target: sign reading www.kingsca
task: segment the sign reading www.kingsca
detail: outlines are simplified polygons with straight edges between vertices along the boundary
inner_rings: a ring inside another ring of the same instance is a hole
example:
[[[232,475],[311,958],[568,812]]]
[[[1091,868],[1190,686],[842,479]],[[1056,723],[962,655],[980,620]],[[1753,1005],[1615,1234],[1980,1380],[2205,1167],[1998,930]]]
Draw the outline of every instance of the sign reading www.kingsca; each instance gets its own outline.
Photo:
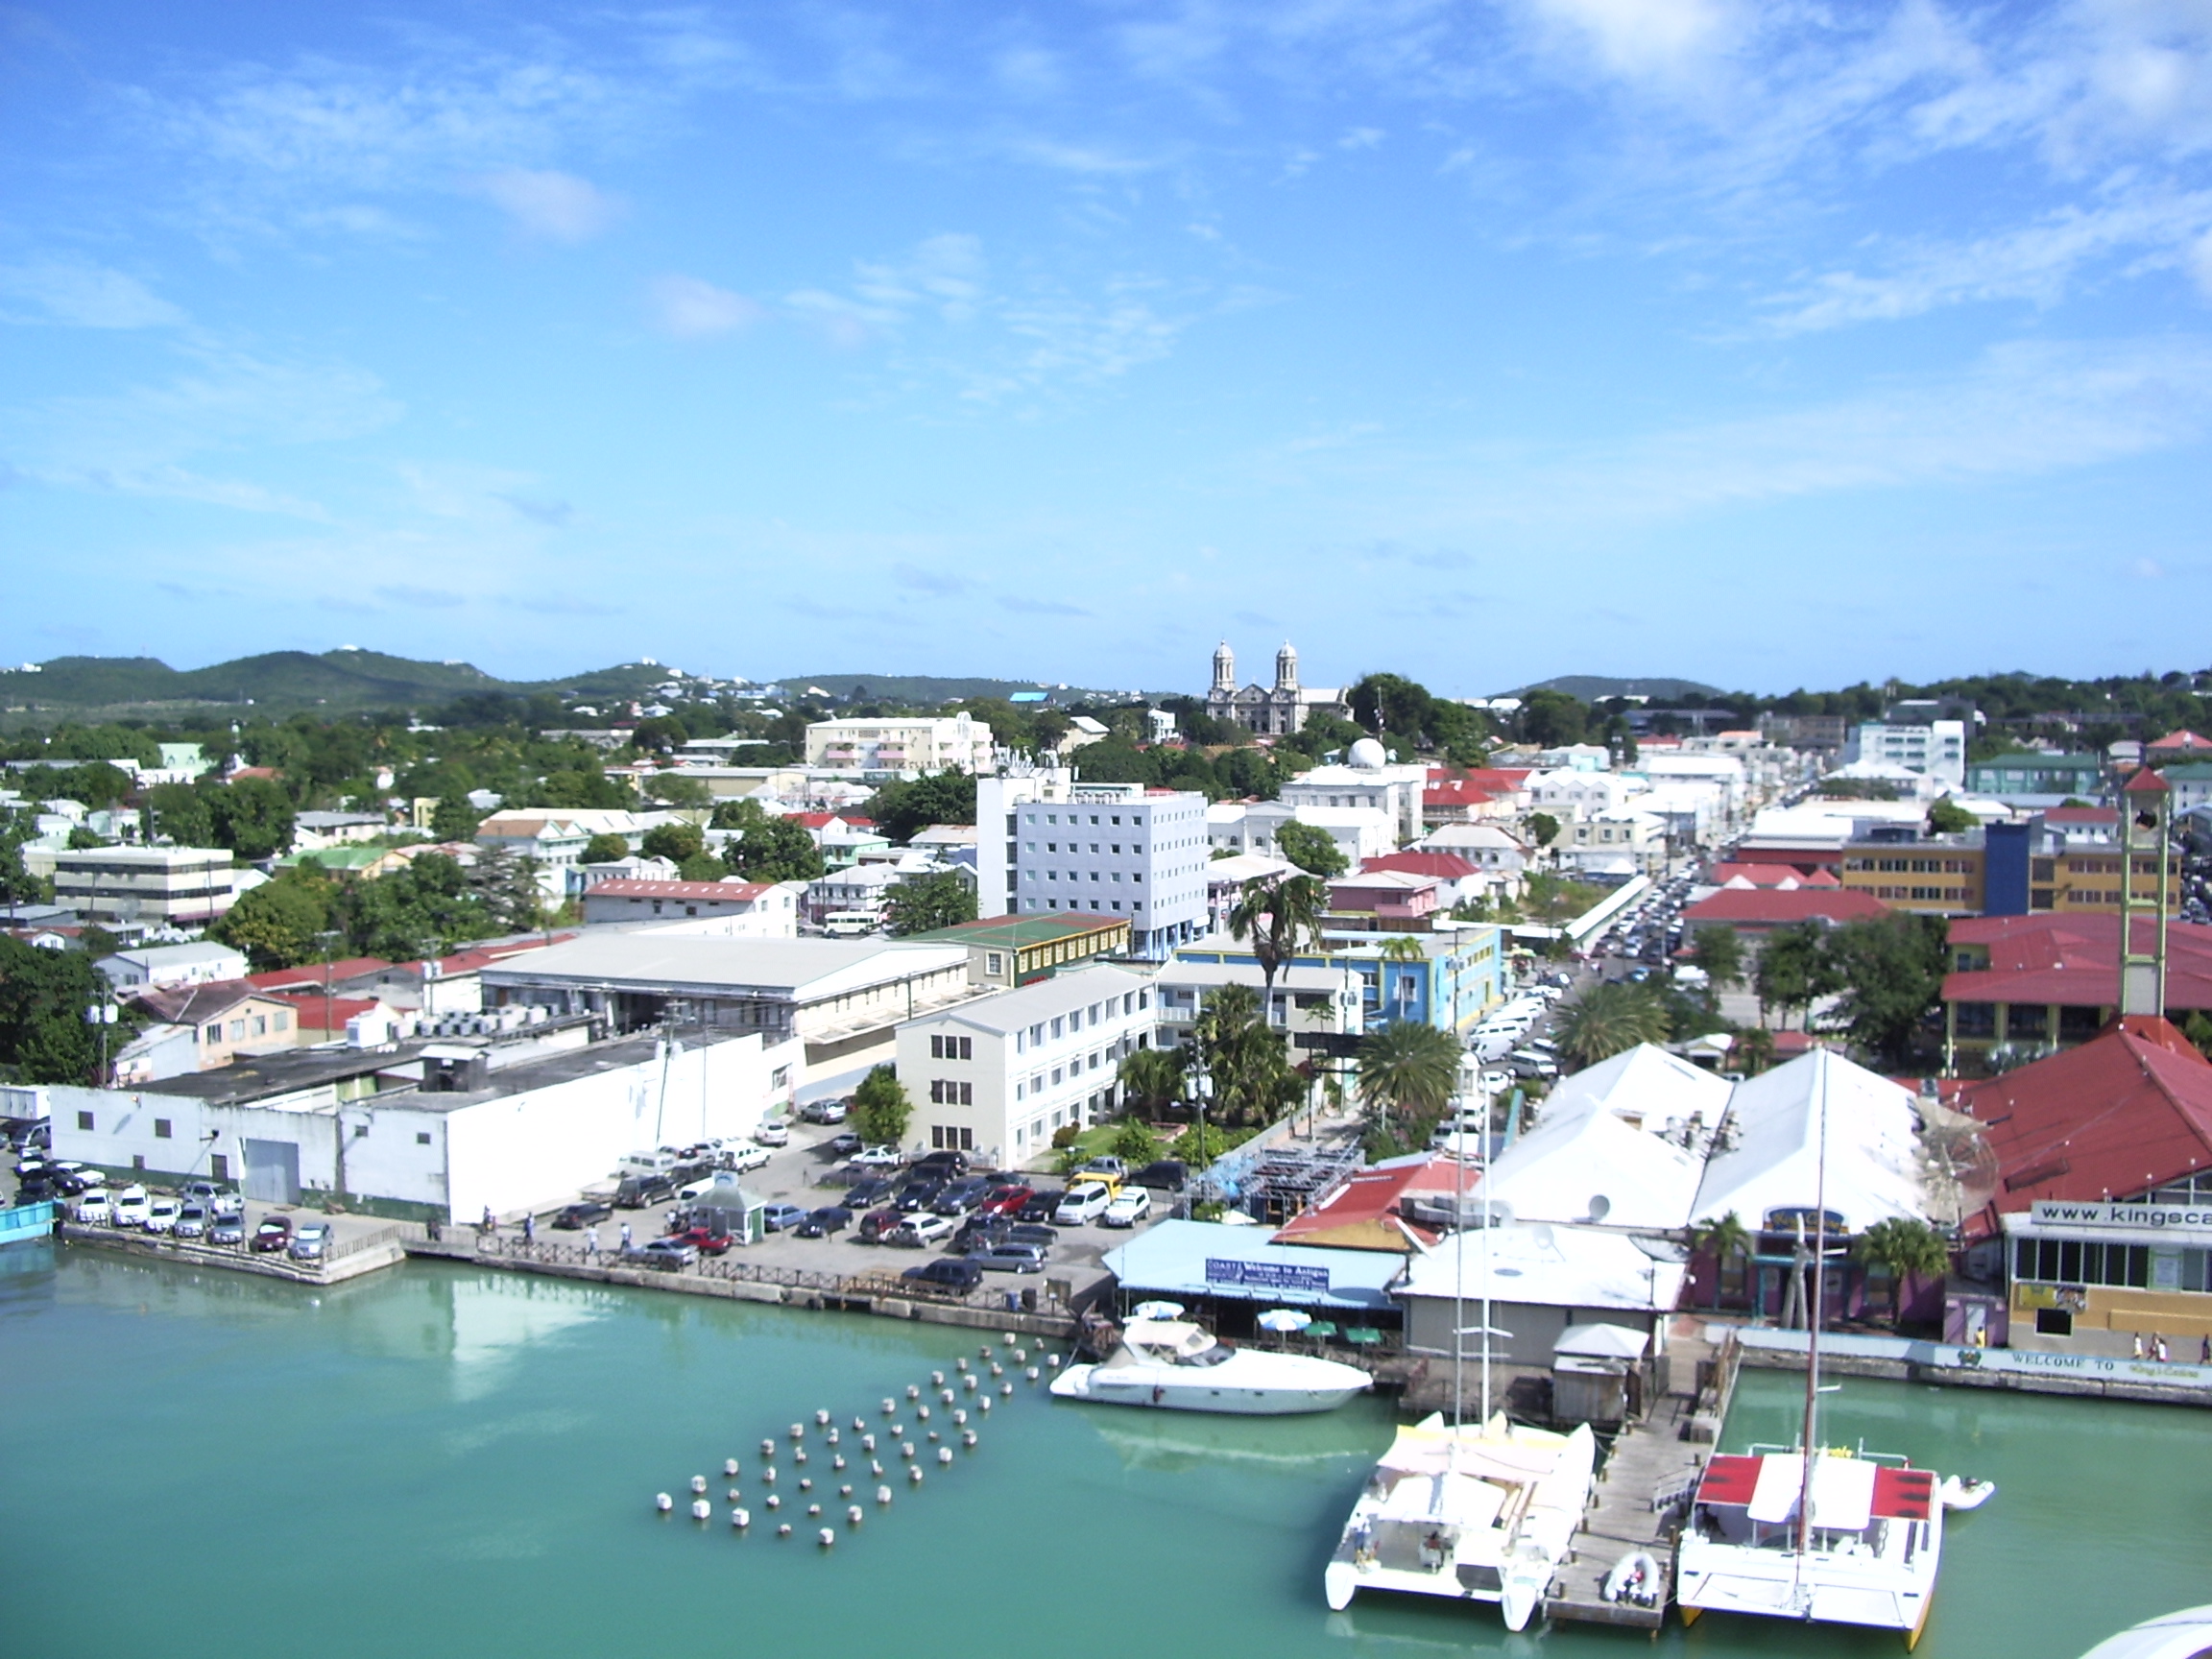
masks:
[[[2037,1226],[2086,1226],[2184,1234],[2212,1239],[2212,1208],[2102,1202],[2067,1202],[2047,1200],[2031,1203],[2031,1221]]]

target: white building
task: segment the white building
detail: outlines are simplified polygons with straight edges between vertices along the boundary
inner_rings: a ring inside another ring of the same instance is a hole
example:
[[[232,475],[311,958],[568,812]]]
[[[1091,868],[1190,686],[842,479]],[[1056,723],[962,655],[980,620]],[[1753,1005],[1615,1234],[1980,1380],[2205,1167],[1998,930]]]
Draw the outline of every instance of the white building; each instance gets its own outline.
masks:
[[[118,993],[230,980],[244,980],[250,969],[245,954],[226,946],[207,941],[126,950],[102,959],[96,966]]]
[[[1822,1185],[1835,1232],[1860,1233],[1885,1217],[1923,1218],[1926,1203],[1918,1151],[1916,1109],[1911,1092],[1824,1048],[1819,1048],[1734,1086],[1723,1147],[1713,1154],[1699,1187],[1695,1214],[1700,1218],[1734,1214],[1751,1230],[1786,1230],[1789,1214],[1811,1213]],[[1820,1167],[1825,1122],[1826,1169],[1823,1183]]]
[[[1046,1155],[1056,1129],[1093,1124],[1117,1102],[1116,1072],[1120,1057],[1151,1044],[1155,1019],[1150,983],[1138,974],[1107,965],[1068,971],[1028,986],[985,997],[899,1025],[897,1072],[914,1108],[908,1140],[915,1148],[968,1150],[993,1162],[1017,1167]]]
[[[1854,728],[1845,750],[1845,763],[1872,761],[1897,766],[1924,777],[1947,790],[1963,789],[1968,741],[1966,723],[1959,720],[1937,720],[1924,724],[1894,724],[1864,722]]]
[[[805,733],[806,766],[842,770],[931,773],[954,769],[979,775],[990,767],[994,741],[990,728],[964,711],[950,717],[897,717],[842,719],[809,723]]]
[[[1494,824],[1455,824],[1440,827],[1415,844],[1419,850],[1453,854],[1479,867],[1487,876],[1506,878],[1517,883],[1527,868],[1531,855],[1528,845],[1513,832]]]
[[[1381,744],[1370,737],[1353,743],[1346,764],[1319,766],[1280,786],[1279,801],[1292,807],[1338,808],[1362,807],[1380,811],[1393,822],[1399,842],[1408,842],[1420,836],[1424,794],[1428,781],[1428,768],[1420,764],[1390,764]]]
[[[585,924],[640,923],[662,919],[719,917],[731,921],[737,936],[796,938],[799,893],[805,890],[805,883],[765,883],[728,878],[717,881],[603,879],[589,888],[582,899]]]
[[[840,931],[876,931],[883,926],[890,891],[907,878],[895,866],[887,863],[865,863],[830,873],[807,883],[802,903],[804,919],[812,926],[823,927],[835,916]]]
[[[93,849],[57,851],[52,855],[56,902],[69,906],[88,922],[200,929],[212,924],[230,909],[238,889],[228,850],[170,847],[105,847]]]
[[[1557,861],[1581,875],[1597,878],[1621,878],[1639,875],[1656,875],[1664,872],[1668,852],[1667,823],[1658,816],[1638,810],[1617,809],[1594,814],[1566,825],[1552,850]]]
[[[1155,960],[1208,929],[1208,807],[1203,796],[1193,792],[1148,792],[1137,784],[1075,784],[1064,800],[1039,799],[1014,808],[1019,828],[1006,862],[1010,907],[1024,915],[1076,910],[1129,917],[1132,954]],[[980,848],[1001,839],[995,834],[978,843]]]
[[[1455,1329],[1464,1333],[1482,1321],[1467,1316],[1485,1295],[1489,1299],[1492,1357],[1502,1364],[1549,1367],[1561,1334],[1572,1325],[1612,1324],[1647,1335],[1654,1353],[1665,1347],[1665,1330],[1687,1279],[1687,1263],[1655,1258],[1625,1233],[1593,1227],[1530,1223],[1470,1229],[1450,1235],[1434,1248],[1410,1259],[1404,1278],[1391,1293],[1405,1308],[1406,1344],[1413,1353],[1451,1354]],[[1479,1334],[1462,1334],[1462,1352],[1471,1362],[1483,1353]]]
[[[1212,848],[1231,854],[1255,854],[1266,856],[1282,856],[1276,840],[1282,825],[1292,820],[1329,833],[1344,856],[1348,869],[1357,869],[1368,858],[1382,856],[1397,849],[1397,821],[1374,807],[1290,806],[1280,802],[1251,803],[1222,802],[1207,808],[1207,834]]]

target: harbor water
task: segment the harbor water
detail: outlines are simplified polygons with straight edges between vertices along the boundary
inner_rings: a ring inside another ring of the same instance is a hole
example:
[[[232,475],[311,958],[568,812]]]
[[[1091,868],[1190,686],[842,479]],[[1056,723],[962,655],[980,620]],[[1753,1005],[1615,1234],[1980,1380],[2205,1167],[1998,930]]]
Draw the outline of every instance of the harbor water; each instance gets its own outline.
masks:
[[[878,1510],[865,1470],[834,1477],[818,1435],[805,1470],[779,1454],[781,1518],[765,1508],[758,1442],[827,1407],[846,1429],[888,1396],[922,1382],[983,1340],[949,1328],[705,1301],[421,1262],[328,1290],[39,1243],[0,1254],[0,1349],[9,1404],[5,1481],[0,1481],[0,1651],[152,1651],[179,1659],[295,1650],[331,1659],[438,1655],[884,1651],[914,1659],[1014,1650],[1287,1658],[1373,1653],[1874,1655],[1902,1651],[1896,1637],[1711,1619],[1660,1637],[1573,1627],[1509,1637],[1491,1608],[1364,1599],[1333,1616],[1321,1600],[1321,1566],[1393,1420],[1382,1401],[1310,1419],[1237,1420],[1064,1406],[1024,1384],[981,1426],[981,1443]],[[1933,1659],[2070,1659],[2115,1627],[2212,1596],[2212,1419],[2185,1409],[1853,1382],[1824,1400],[1824,1437],[1997,1479],[1997,1499],[1951,1526],[1936,1612],[1920,1653]],[[1790,1438],[1802,1384],[1787,1373],[1746,1373],[1726,1434],[1730,1449]],[[868,1519],[824,1551],[803,1511],[811,1497],[835,1520],[837,1480],[854,1480]],[[728,1526],[723,1460],[734,1455],[753,1527],[741,1538]],[[707,1475],[716,1519],[704,1527],[687,1516],[690,1476]],[[656,1492],[677,1497],[675,1516],[654,1513]]]

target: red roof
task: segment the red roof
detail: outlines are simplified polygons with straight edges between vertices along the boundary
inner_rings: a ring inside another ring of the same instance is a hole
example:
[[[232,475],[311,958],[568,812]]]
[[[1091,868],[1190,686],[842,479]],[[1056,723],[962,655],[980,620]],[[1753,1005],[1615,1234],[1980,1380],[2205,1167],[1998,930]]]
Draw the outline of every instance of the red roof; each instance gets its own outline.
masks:
[[[805,829],[814,830],[824,829],[833,822],[850,823],[837,815],[825,812],[803,812],[785,815],[785,821],[794,823]]]
[[[586,900],[596,897],[675,900],[748,901],[769,890],[771,883],[635,879],[611,879],[587,889]]]
[[[1950,946],[1978,945],[1988,948],[1988,968],[1949,973],[1943,984],[1943,1000],[2111,1007],[2118,1002],[2120,919],[2116,914],[2067,913],[2022,916],[1957,918],[1948,925]],[[2212,1009],[2212,925],[2169,923],[2166,1004],[2168,1011]]]
[[[2121,794],[2165,794],[2170,792],[2170,786],[2154,768],[2143,767],[2135,771],[2121,787]]]
[[[1745,889],[1726,888],[1686,908],[1682,917],[1687,926],[1719,923],[1741,926],[1780,926],[1809,920],[1841,923],[1890,915],[1889,907],[1866,892],[1852,889],[1804,886],[1796,889],[1766,888]]]
[[[258,989],[270,992],[283,992],[295,989],[310,989],[319,993],[325,982],[325,967],[319,962],[250,974],[247,980]],[[366,956],[334,960],[327,968],[327,982],[333,985],[390,967],[390,963],[382,959]]]
[[[1748,1505],[1755,1491],[1762,1459],[1755,1455],[1716,1454],[1709,1459],[1698,1488],[1697,1502],[1730,1507],[1743,1507]]]
[[[1475,785],[1464,780],[1453,780],[1441,782],[1431,782],[1424,786],[1423,801],[1425,805],[1467,805],[1487,804],[1495,799],[1495,795]]]
[[[1404,1220],[1399,1214],[1400,1201],[1411,1193],[1450,1194],[1462,1183],[1469,1191],[1480,1183],[1479,1173],[1470,1168],[1462,1178],[1455,1160],[1444,1155],[1419,1161],[1358,1170],[1310,1207],[1290,1219],[1271,1239],[1277,1243],[1407,1251],[1412,1248],[1409,1238],[1431,1246],[1440,1236],[1436,1229]]]
[[[1403,852],[1365,859],[1360,866],[1360,874],[1388,871],[1433,878],[1443,880],[1455,881],[1479,873],[1479,867],[1453,853]]]
[[[349,1019],[373,1011],[382,1005],[375,998],[358,998],[335,996],[325,999],[320,993],[281,993],[281,999],[294,1005],[299,1010],[295,1020],[301,1028],[330,1031],[341,1030]]]
[[[2170,751],[2188,753],[2195,752],[2212,752],[2212,740],[2186,729],[2178,729],[2146,745],[2146,753],[2160,753]]]
[[[1789,864],[1726,861],[1714,865],[1707,878],[1712,884],[1724,886],[1732,880],[1743,879],[1759,888],[1776,888],[1787,882],[1802,887],[1835,888],[1841,884],[1832,872],[1822,869],[1807,875]]]
[[[2128,1197],[2212,1165],[2212,1067],[2167,1020],[2130,1016],[2090,1042],[1966,1088],[1960,1104],[1984,1125],[1984,1137],[1997,1156],[2002,1177],[1990,1210],[2001,1213],[2024,1211],[2035,1200],[2090,1201]],[[1997,1232],[1994,1216],[1986,1211],[1969,1225],[1981,1237]]]

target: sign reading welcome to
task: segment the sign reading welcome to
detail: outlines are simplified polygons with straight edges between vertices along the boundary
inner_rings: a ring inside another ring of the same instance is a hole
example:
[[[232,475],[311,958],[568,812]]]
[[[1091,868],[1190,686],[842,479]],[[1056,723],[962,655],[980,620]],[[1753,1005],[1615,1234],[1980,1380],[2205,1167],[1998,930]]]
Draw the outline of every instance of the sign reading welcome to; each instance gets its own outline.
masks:
[[[1328,1268],[1268,1262],[1208,1258],[1205,1263],[1205,1280],[1210,1284],[1241,1286],[1276,1290],[1306,1290],[1327,1293],[1332,1286]]]

